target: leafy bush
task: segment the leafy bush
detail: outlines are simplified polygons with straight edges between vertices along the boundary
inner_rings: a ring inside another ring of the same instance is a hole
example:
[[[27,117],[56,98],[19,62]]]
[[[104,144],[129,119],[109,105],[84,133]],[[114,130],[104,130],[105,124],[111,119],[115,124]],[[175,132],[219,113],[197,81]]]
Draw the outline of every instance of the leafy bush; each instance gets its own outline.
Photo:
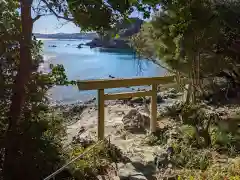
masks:
[[[195,169],[205,170],[211,163],[211,156],[210,151],[206,150],[201,150],[190,147],[185,145],[185,144],[179,142],[177,143],[172,144],[173,150],[174,148],[174,153],[172,159],[172,161],[176,167],[182,167],[186,168]]]
[[[223,131],[218,127],[216,126],[211,129],[211,133],[212,145],[217,151],[222,153],[226,153],[232,156],[234,156],[238,154],[240,150],[240,146],[239,142],[240,138],[239,134],[234,134],[231,132]]]
[[[153,134],[149,134],[151,135],[147,136],[144,142],[145,143],[151,146],[156,145],[162,145],[166,144],[169,137],[168,130],[167,132],[168,128],[169,127],[165,127],[165,128],[157,130],[158,131]]]
[[[69,85],[67,78],[62,65],[51,66],[51,73],[46,73],[40,72],[38,68],[43,61],[41,54],[42,42],[37,40],[33,36],[31,43],[31,72],[28,83],[25,85],[24,103],[21,108],[20,118],[18,119],[16,127],[12,132],[10,128],[13,127],[9,112],[12,101],[13,91],[20,60],[20,40],[22,36],[21,31],[21,23],[18,9],[20,4],[16,1],[8,0],[10,1],[0,1],[0,17],[1,21],[0,36],[1,57],[0,70],[0,107],[1,111],[0,126],[0,135],[1,139],[0,154],[1,161],[0,168],[2,174],[2,168],[4,171],[4,175],[9,176],[8,179],[43,179],[60,167],[64,163],[62,141],[65,135],[65,128],[63,124],[63,118],[61,113],[53,111],[49,105],[47,92],[53,85]],[[10,165],[11,168],[3,168],[6,164]]]
[[[240,175],[240,159],[238,158],[236,158],[226,164],[214,164],[210,166],[204,171],[195,170],[191,170],[185,169],[180,171],[179,174],[178,180],[190,179],[199,180],[197,179],[212,180],[231,179],[238,180]]]
[[[112,163],[122,162],[126,163],[130,160],[123,156],[121,151],[114,145],[113,145],[106,141],[103,142],[94,147],[92,146],[97,142],[91,143],[87,146],[86,147],[84,142],[84,147],[80,144],[75,144],[69,154],[69,159],[72,159],[86,151],[90,148],[93,148],[89,151],[88,151],[84,157],[76,161],[71,165],[70,170],[75,178],[83,180],[94,179],[98,175],[104,175],[108,173],[108,170],[114,169],[115,172],[117,170],[112,167]]]
[[[196,132],[194,127],[189,125],[183,125],[180,127],[180,131],[179,138],[182,138],[183,142],[187,145],[191,145],[196,144]]]

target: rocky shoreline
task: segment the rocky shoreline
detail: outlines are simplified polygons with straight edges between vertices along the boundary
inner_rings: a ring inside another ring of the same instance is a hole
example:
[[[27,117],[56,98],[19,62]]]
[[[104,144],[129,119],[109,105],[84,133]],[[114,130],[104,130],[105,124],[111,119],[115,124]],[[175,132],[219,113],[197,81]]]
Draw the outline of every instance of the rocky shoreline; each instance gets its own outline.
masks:
[[[76,103],[68,104],[58,104],[56,103],[52,104],[52,108],[57,109],[61,111],[65,117],[70,116],[74,116],[78,114],[82,114],[83,111],[88,108],[93,109],[93,108],[97,109],[97,99],[98,98],[94,97],[84,102],[81,101]],[[134,98],[126,99],[122,99],[105,101],[105,105],[108,106],[119,104],[120,105],[127,105],[131,107],[140,107],[144,105],[145,103],[150,105],[151,99],[150,97],[132,97]],[[177,99],[183,95],[183,93],[178,92],[173,88],[168,89],[168,90],[160,92],[157,93],[157,104],[163,106],[173,102]],[[139,92],[142,89],[138,89]]]
[[[145,98],[140,97],[123,100],[105,101],[105,137],[109,136],[110,142],[122,152],[123,156],[128,158],[130,162],[122,163],[118,163],[113,167],[117,166],[117,176],[108,180],[147,180],[156,179],[155,175],[159,174],[156,168],[164,170],[164,176],[175,179],[176,174],[167,168],[165,168],[167,162],[166,159],[166,150],[172,147],[168,147],[172,138],[166,138],[166,145],[151,145],[145,142],[147,137],[148,137],[150,117],[150,105],[151,99],[147,97]],[[73,144],[83,144],[86,142],[93,142],[97,140],[98,108],[96,103],[97,99],[93,98],[86,102],[82,103],[61,106],[57,106],[65,115],[66,119],[68,119],[67,128],[67,137],[65,143],[66,145]],[[167,118],[168,109],[182,103],[182,97],[185,95],[173,88],[170,88],[162,92],[158,92],[157,97],[158,118],[157,127],[159,129],[168,129],[168,136],[176,136],[179,128],[175,120]],[[232,111],[239,111],[239,109],[228,107],[215,107],[204,104],[208,113],[217,113],[219,116],[224,117]],[[100,176],[98,180],[102,180]]]
[[[122,179],[132,177],[141,180],[145,180],[150,178],[152,172],[155,171],[155,167],[154,162],[144,168],[144,164],[152,162],[154,158],[154,154],[157,154],[162,151],[162,147],[151,147],[142,144],[147,132],[149,128],[149,122],[150,118],[148,113],[149,109],[150,98],[148,97],[144,98],[140,97],[138,98],[133,98],[125,100],[121,99],[108,101],[105,102],[105,136],[111,135],[110,138],[111,143],[121,150],[126,157],[131,161],[125,164],[121,163],[118,164],[118,178]],[[73,143],[79,143],[87,141],[92,141],[97,139],[98,108],[96,103],[97,99],[93,98],[86,102],[66,105],[56,105],[55,108],[58,108],[64,115],[67,120],[67,135],[66,146]],[[182,93],[178,92],[172,88],[162,92],[158,92],[157,98],[158,110],[163,111],[166,106],[170,106],[176,102],[181,98]],[[135,167],[135,163],[140,163],[146,174],[137,172],[138,167]]]

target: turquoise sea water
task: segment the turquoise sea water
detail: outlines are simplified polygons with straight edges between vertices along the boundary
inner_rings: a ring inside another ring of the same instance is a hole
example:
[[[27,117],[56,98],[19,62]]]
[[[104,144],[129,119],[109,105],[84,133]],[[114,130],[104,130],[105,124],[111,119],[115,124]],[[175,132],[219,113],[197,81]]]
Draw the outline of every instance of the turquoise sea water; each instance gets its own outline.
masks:
[[[65,40],[43,39],[44,46],[43,50],[44,60],[44,64],[39,68],[44,71],[49,71],[49,64],[63,64],[67,75],[70,80],[100,79],[108,79],[110,75],[119,78],[143,77],[160,76],[166,72],[164,70],[153,63],[144,59],[138,59],[133,52],[129,51],[116,50],[112,51],[100,49],[91,49],[85,45],[80,49],[76,48],[78,44],[87,42],[84,40]],[[59,86],[52,88],[49,92],[50,97],[54,102],[61,103],[73,103],[90,99],[96,95],[96,91],[85,91],[81,92],[74,86]],[[121,88],[119,89],[111,89],[105,91],[107,92],[118,92],[131,91],[131,88]]]

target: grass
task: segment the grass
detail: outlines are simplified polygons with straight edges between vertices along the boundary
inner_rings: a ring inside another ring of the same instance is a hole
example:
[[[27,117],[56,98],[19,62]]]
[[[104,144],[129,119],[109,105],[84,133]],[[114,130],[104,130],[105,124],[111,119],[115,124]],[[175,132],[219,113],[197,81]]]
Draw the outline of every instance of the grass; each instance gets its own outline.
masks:
[[[210,180],[233,179],[240,179],[240,159],[239,155],[240,149],[240,135],[239,130],[240,130],[235,122],[239,122],[235,117],[233,123],[232,117],[225,121],[214,111],[218,118],[216,118],[205,112],[205,106],[199,106],[196,111],[196,106],[192,106],[172,105],[165,114],[165,118],[169,118],[174,124],[173,126],[177,127],[175,131],[176,135],[171,139],[171,144],[167,144],[169,138],[170,138],[169,134],[174,129],[168,128],[160,131],[160,133],[153,135],[147,137],[146,142],[150,145],[172,146],[175,152],[171,158],[172,167],[178,176],[178,179]],[[212,142],[207,147],[204,142],[204,138],[200,133],[200,140],[197,141],[196,131],[196,127],[200,130],[206,126],[206,122],[211,122],[207,132]],[[181,120],[178,119],[179,116],[181,116]],[[214,118],[210,121],[209,118]]]
[[[90,150],[83,158],[79,159],[72,164],[70,168],[70,170],[76,179],[83,180],[88,180],[95,179],[97,175],[104,175],[108,174],[109,171],[116,171],[116,170],[112,165],[112,163],[122,162],[126,162],[129,160],[123,156],[121,151],[115,146],[106,141],[102,143],[101,143]],[[72,159],[78,156],[87,150],[87,149],[93,147],[91,146],[97,142],[92,143],[92,142],[87,145],[75,144],[69,153],[69,159]]]
[[[208,167],[205,171],[197,170],[184,169],[179,171],[179,175],[178,179],[181,180],[181,179],[185,180],[185,179],[204,180],[240,180],[240,158],[238,157],[225,164],[214,164]]]

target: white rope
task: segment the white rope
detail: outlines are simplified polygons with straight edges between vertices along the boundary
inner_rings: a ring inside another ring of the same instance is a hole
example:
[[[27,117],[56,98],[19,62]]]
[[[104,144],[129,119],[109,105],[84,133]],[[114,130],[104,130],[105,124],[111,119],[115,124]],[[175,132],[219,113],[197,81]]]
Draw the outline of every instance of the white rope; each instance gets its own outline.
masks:
[[[104,141],[105,140],[102,140],[98,142],[94,145],[78,156],[73,159],[63,166],[57,170],[53,173],[49,175],[49,176],[44,179],[45,180],[50,180],[50,179],[55,177],[55,176],[61,172],[72,163],[86,155],[89,151],[93,149],[98,145]],[[110,137],[110,136],[109,134],[106,138]]]

